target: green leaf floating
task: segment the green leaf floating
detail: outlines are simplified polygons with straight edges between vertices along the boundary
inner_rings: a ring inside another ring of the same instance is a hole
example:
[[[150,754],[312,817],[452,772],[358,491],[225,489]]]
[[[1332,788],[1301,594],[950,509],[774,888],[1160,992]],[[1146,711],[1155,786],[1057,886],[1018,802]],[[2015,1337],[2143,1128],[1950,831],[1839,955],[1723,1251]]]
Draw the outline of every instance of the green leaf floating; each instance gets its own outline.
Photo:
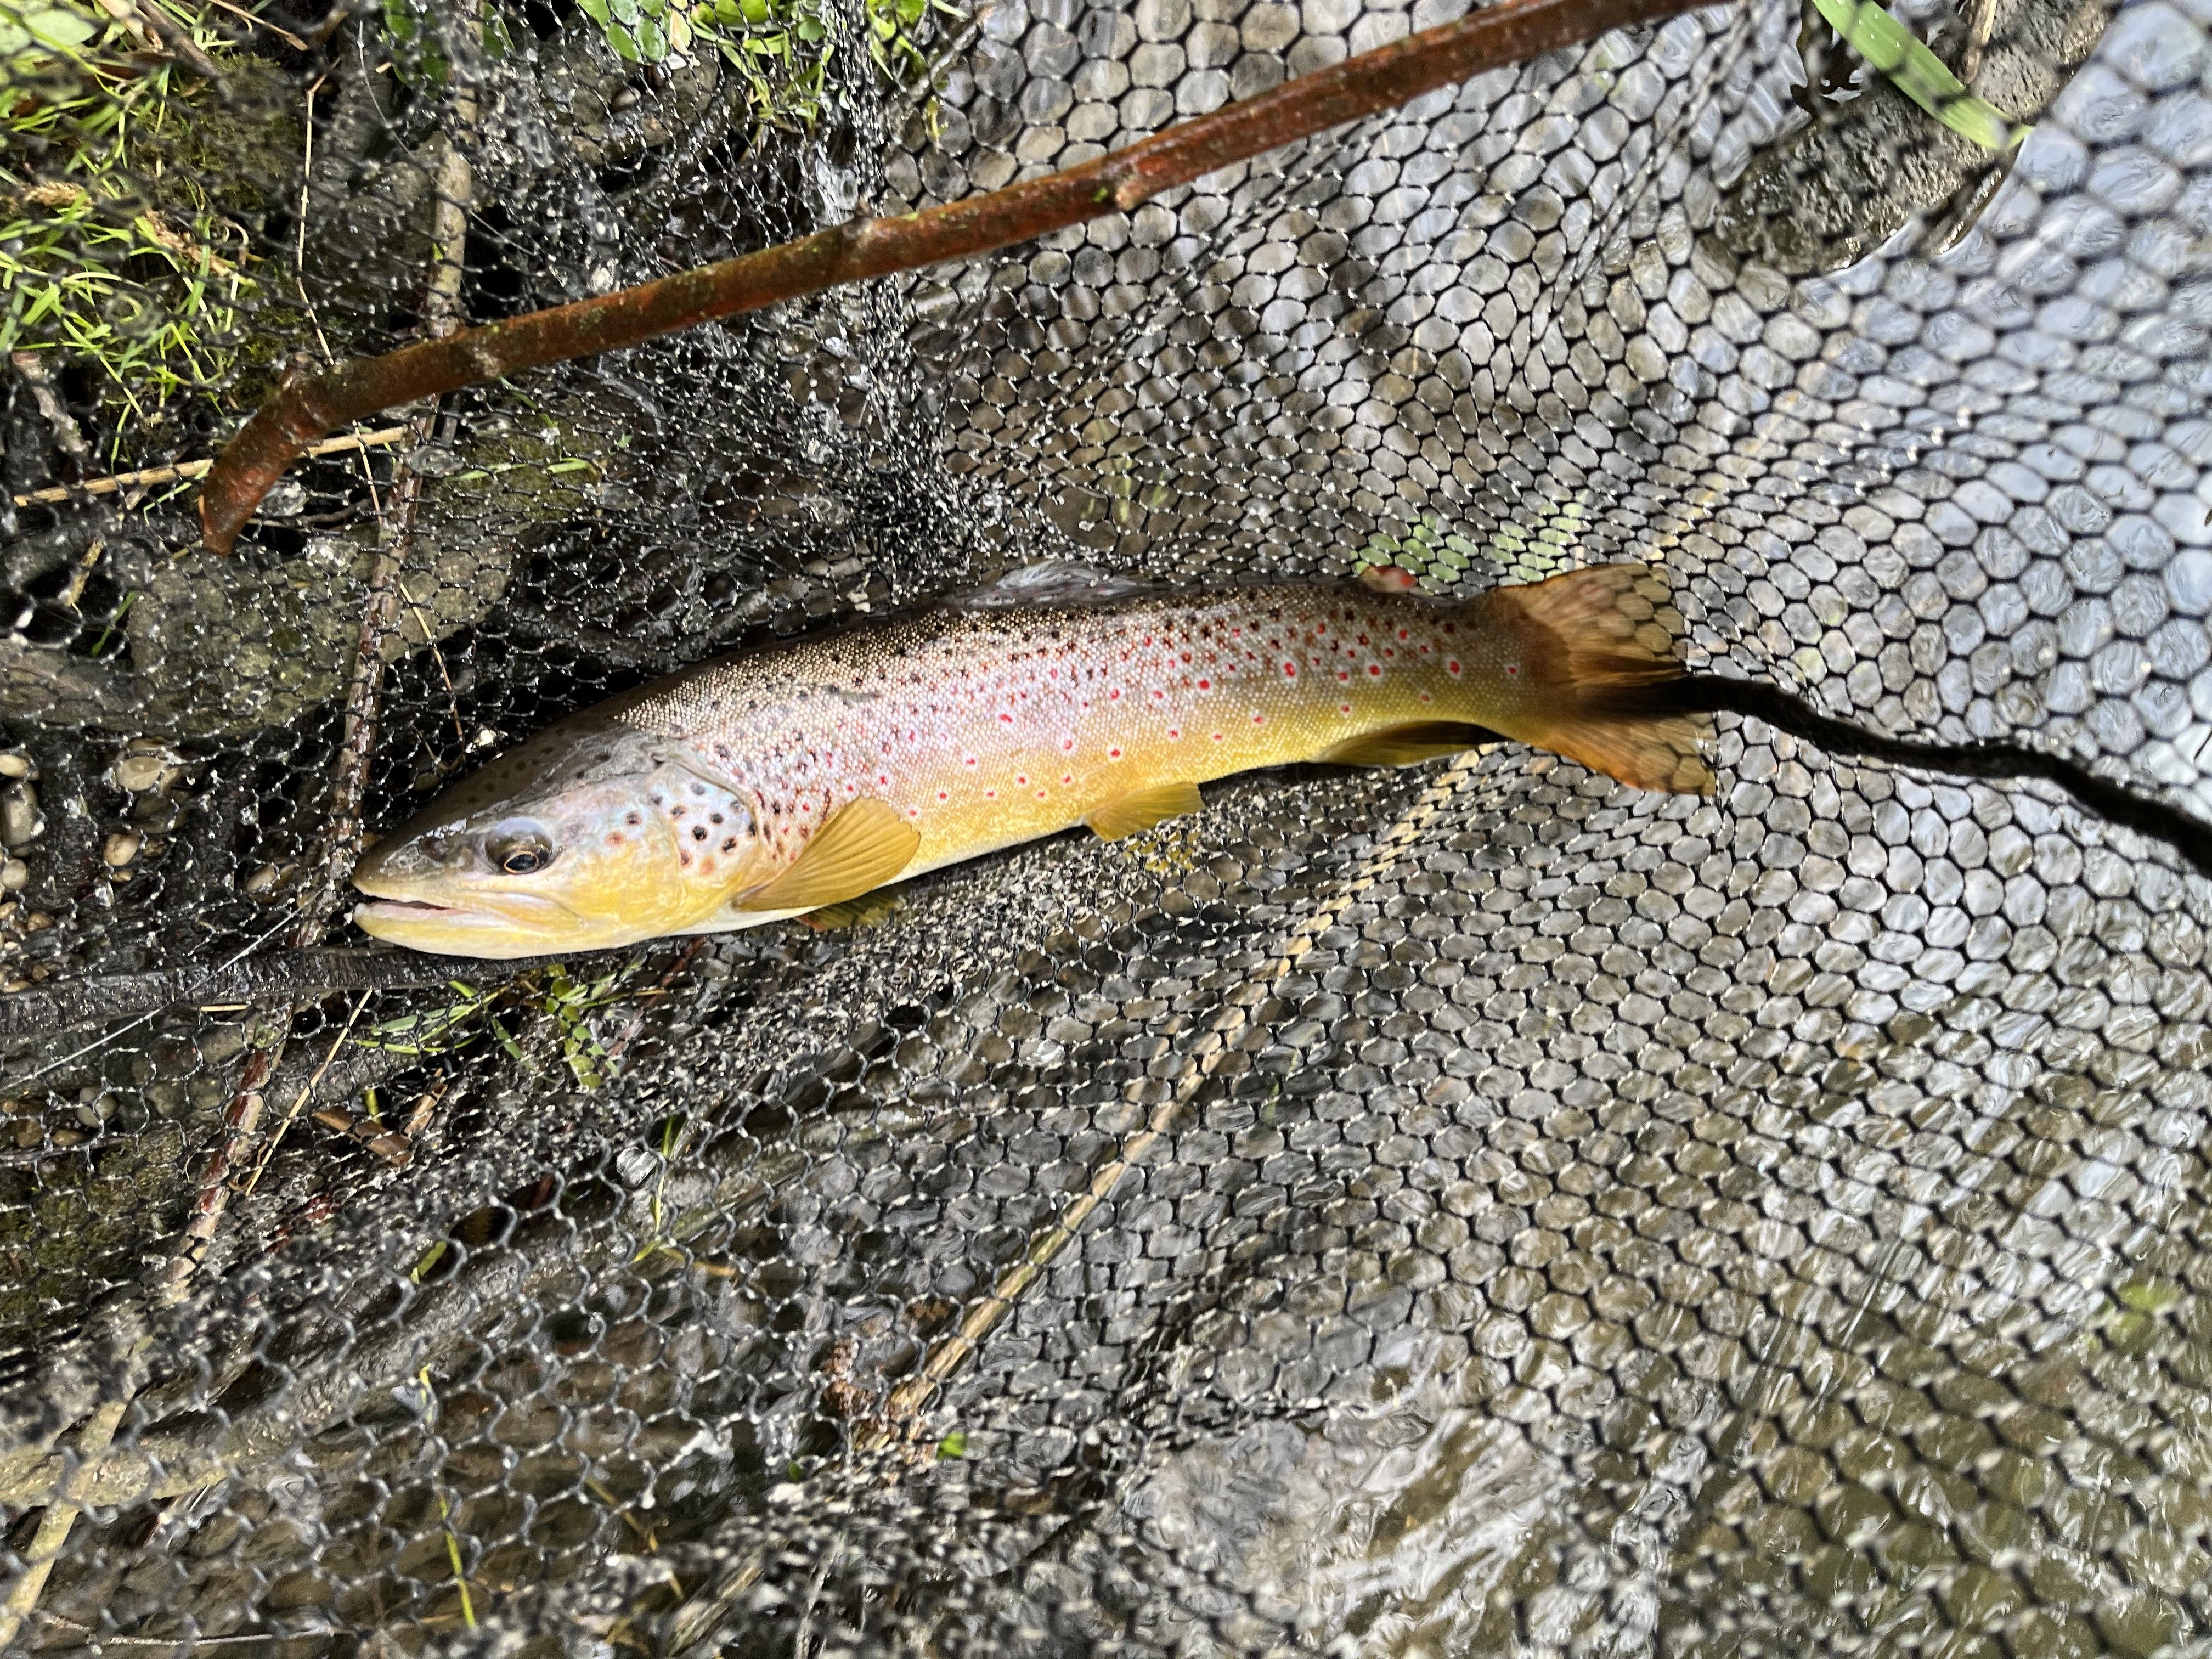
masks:
[[[1874,0],[1814,0],[1818,11],[1841,38],[1870,65],[1889,78],[1905,95],[1953,131],[1983,148],[2001,153],[2018,147],[2030,131],[1971,93],[1922,41]]]

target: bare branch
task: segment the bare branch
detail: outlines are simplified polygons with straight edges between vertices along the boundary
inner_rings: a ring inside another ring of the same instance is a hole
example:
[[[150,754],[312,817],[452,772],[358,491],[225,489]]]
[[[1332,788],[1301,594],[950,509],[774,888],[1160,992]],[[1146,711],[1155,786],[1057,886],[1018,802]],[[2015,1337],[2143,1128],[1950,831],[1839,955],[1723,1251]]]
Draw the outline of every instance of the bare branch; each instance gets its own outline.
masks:
[[[1282,85],[1076,167],[920,213],[849,222],[786,244],[595,298],[414,343],[378,358],[352,361],[319,375],[291,372],[221,454],[202,491],[202,533],[210,550],[226,553],[268,489],[307,445],[348,421],[533,367],[635,345],[660,335],[850,283],[982,253],[1103,216],[1127,211],[1161,191],[1498,66],[1584,41],[1608,30],[1693,10],[1699,0],[1503,0],[1500,3]]]
[[[216,464],[212,459],[190,461],[89,479],[81,484],[44,488],[12,496],[15,506],[64,503],[82,496],[95,495],[197,478],[207,473]],[[411,427],[398,426],[325,440],[310,446],[303,453],[315,457],[393,444],[413,434]]]

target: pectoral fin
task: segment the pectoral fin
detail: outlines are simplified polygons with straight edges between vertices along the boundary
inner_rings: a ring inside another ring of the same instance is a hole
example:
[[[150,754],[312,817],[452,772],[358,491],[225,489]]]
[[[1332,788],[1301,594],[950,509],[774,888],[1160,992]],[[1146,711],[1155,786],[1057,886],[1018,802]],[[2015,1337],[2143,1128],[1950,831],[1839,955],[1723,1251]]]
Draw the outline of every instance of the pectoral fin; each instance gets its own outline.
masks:
[[[1498,741],[1497,734],[1469,724],[1440,721],[1409,723],[1374,731],[1335,744],[1312,758],[1323,763],[1351,765],[1403,766],[1461,752],[1483,743]]]
[[[1146,830],[1170,817],[1195,812],[1202,809],[1203,802],[1197,786],[1187,782],[1164,785],[1119,796],[1100,805],[1085,821],[1100,837],[1112,842]]]
[[[739,896],[731,908],[746,911],[809,910],[852,899],[895,878],[912,860],[921,839],[918,830],[881,799],[858,799],[836,811],[788,868],[765,884]]]

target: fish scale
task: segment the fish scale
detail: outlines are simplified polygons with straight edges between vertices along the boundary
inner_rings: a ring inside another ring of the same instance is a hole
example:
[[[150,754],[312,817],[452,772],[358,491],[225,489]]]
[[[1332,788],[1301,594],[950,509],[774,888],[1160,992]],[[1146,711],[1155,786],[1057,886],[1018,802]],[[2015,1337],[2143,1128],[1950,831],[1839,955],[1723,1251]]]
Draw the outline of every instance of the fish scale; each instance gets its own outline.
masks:
[[[884,799],[921,830],[921,849],[909,875],[1070,826],[1108,799],[1164,781],[1203,782],[1237,772],[1307,758],[1358,732],[1425,718],[1483,721],[1514,683],[1502,640],[1469,639],[1455,611],[1431,602],[1277,588],[1224,592],[1200,605],[1152,599],[1030,613],[945,612],[821,642],[802,641],[712,666],[624,711],[623,723],[697,745],[702,756],[760,803],[769,847],[779,860],[793,857],[839,803],[870,795]]]
[[[1349,586],[1254,586],[1182,593],[1149,590],[1051,603],[957,605],[708,663],[564,721],[423,814],[366,860],[356,884],[379,901],[357,913],[364,928],[403,944],[510,954],[750,926],[1083,823],[1115,835],[1195,805],[1194,786],[1239,772],[1305,760],[1404,761],[1497,734],[1544,744],[1647,787],[1705,787],[1692,722],[1638,720],[1597,696],[1679,673],[1643,568],[1615,565],[1459,602]],[[525,842],[543,858],[519,875],[500,863]]]

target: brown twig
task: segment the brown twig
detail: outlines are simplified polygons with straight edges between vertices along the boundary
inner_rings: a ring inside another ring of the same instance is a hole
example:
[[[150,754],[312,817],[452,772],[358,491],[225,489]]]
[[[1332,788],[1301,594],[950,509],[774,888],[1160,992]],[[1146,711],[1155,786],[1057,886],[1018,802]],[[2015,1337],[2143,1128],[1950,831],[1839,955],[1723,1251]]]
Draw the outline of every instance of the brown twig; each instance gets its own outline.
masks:
[[[223,1138],[201,1172],[199,1186],[181,1243],[166,1266],[155,1294],[158,1301],[172,1304],[183,1299],[229,1204],[232,1173],[252,1146],[265,1104],[264,1091],[280,1058],[289,1030],[289,1018],[252,1051],[225,1118]]]
[[[62,453],[81,471],[89,471],[94,459],[78,426],[63,402],[43,359],[35,351],[18,350],[10,354],[10,364],[30,388],[40,411],[47,422]],[[19,496],[15,499],[19,506],[32,498]],[[69,499],[70,490],[58,491],[60,499]]]
[[[149,0],[143,5],[134,4],[132,0],[96,0],[100,9],[150,45],[155,42],[171,56],[208,81],[220,86],[223,79],[222,70],[198,46],[188,31],[183,29],[163,14],[157,0]]]
[[[240,19],[250,26],[264,29],[276,35],[295,50],[304,53],[309,50],[309,44],[305,39],[265,18],[258,15],[231,0],[208,0],[209,3]]]
[[[1610,28],[1650,21],[1693,9],[1699,0],[1503,0],[1500,3],[1279,86],[1076,167],[920,213],[848,222],[775,247],[588,300],[417,343],[378,358],[350,361],[319,375],[292,371],[224,450],[201,493],[203,538],[211,550],[227,552],[267,489],[310,442],[352,419],[537,366],[634,345],[668,332],[857,281],[975,255],[1103,216],[1127,211],[1158,192],[1495,67],[1583,41]]]
[[[338,1108],[322,1108],[312,1114],[314,1122],[359,1141],[374,1153],[395,1164],[403,1165],[410,1158],[412,1149],[408,1138],[356,1117]]]
[[[1971,86],[1978,71],[1994,23],[1996,0],[1969,0],[1963,21],[1963,44],[1954,71],[1961,82]]]
[[[186,481],[204,476],[217,463],[212,459],[198,459],[91,479],[81,484],[44,488],[12,496],[16,506],[63,503],[82,496],[112,494],[139,487]],[[389,446],[411,435],[411,427],[396,426],[325,440],[309,447],[302,453],[312,458]]]

